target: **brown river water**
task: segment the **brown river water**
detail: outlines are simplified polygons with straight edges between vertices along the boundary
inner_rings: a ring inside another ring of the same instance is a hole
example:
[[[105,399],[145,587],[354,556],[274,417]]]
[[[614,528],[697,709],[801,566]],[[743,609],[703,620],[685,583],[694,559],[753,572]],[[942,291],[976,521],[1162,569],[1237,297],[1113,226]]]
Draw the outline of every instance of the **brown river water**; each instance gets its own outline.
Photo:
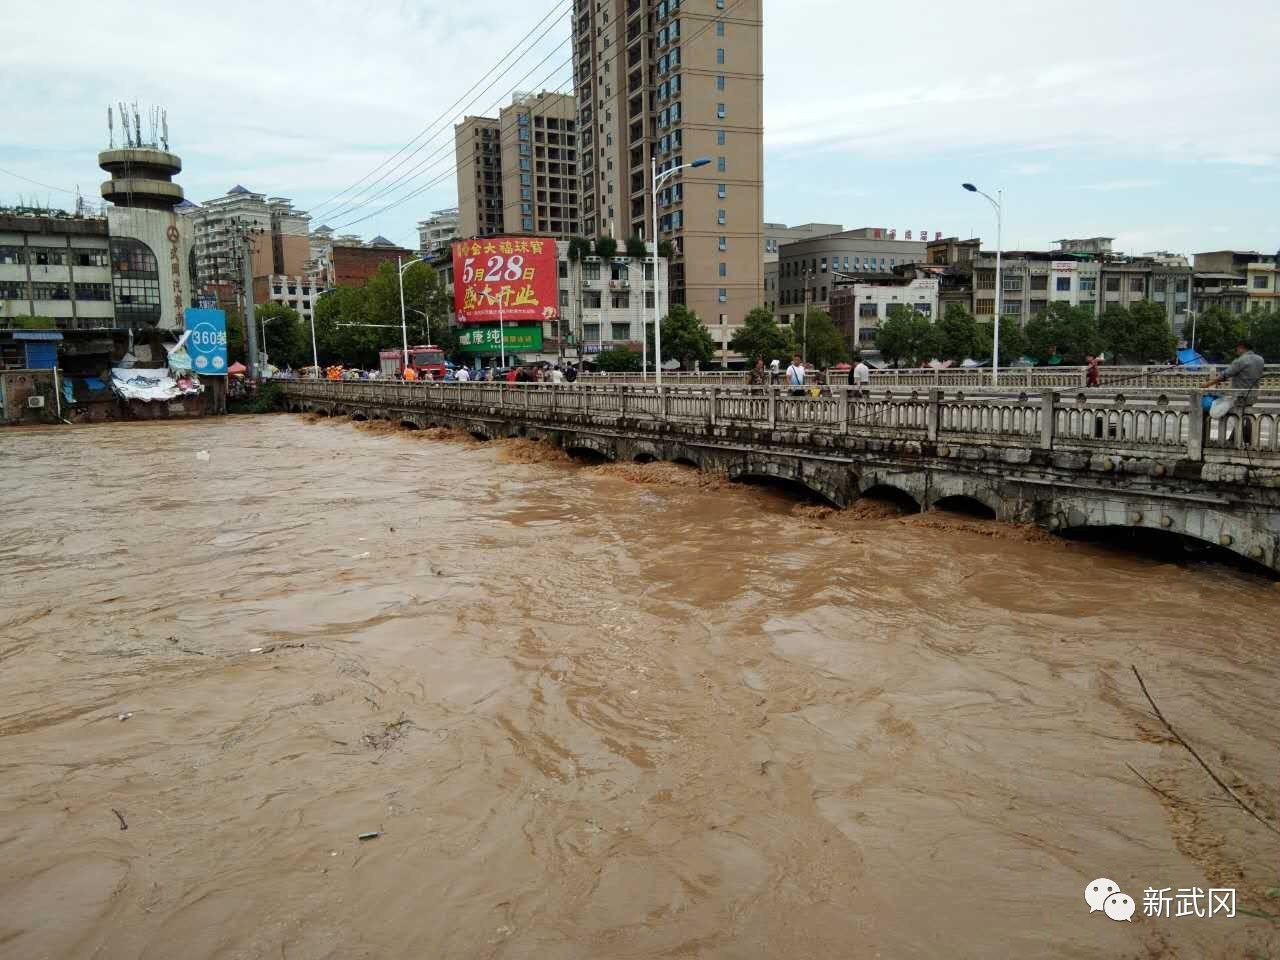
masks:
[[[1280,838],[1233,803],[1153,715],[1130,668],[1137,665],[1167,719],[1246,803],[1277,823],[1280,587],[1231,566],[1173,562],[937,515],[899,519],[866,505],[834,515],[765,488],[731,485],[670,465],[583,465],[531,442],[488,443],[286,416],[0,432],[0,958],[181,958],[528,958],[532,960],[619,958],[1278,958],[1280,922],[1253,915],[1151,918],[1141,909],[1145,888],[1236,888],[1239,911],[1280,915]],[[1084,888],[1104,876],[1139,904],[1131,923],[1088,912]]]

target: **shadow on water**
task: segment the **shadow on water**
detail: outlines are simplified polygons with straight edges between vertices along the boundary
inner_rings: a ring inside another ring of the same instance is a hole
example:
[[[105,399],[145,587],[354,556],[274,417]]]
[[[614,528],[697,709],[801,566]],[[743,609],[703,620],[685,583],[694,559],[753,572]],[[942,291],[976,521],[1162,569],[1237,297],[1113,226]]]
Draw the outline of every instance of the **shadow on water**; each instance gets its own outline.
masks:
[[[1170,531],[1115,526],[1070,529],[1062,533],[1064,539],[1093,545],[1155,563],[1175,563],[1181,565],[1214,565],[1228,568],[1275,581],[1280,581],[1280,576],[1267,567],[1220,546]]]

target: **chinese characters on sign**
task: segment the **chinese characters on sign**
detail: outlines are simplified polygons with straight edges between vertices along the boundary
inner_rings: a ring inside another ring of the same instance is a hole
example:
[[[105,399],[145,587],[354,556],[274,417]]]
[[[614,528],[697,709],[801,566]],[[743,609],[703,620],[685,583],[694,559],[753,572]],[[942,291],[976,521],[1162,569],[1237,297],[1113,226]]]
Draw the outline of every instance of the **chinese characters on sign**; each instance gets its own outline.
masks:
[[[459,335],[459,345],[461,352],[469,354],[498,354],[500,350],[499,332],[497,326],[490,327],[476,327],[461,331]],[[538,352],[543,348],[543,333],[540,325],[506,326],[504,332],[505,349],[507,353]]]
[[[166,232],[166,237],[170,245],[170,271],[174,301],[174,317],[182,316],[183,310],[179,248],[180,232],[176,224],[171,223]]]
[[[504,236],[458,241],[453,244],[455,310],[459,324],[500,321],[552,320],[558,316],[558,260],[556,242],[550,238],[508,237]]]
[[[1236,913],[1236,890],[1229,888],[1224,889],[1212,888],[1207,891],[1198,887],[1174,889],[1170,888],[1148,888],[1144,890],[1143,909],[1144,915],[1158,917],[1210,917],[1219,916],[1234,917]]]
[[[186,345],[195,372],[201,375],[226,376],[228,363],[226,323],[225,314],[221,309],[186,309],[185,314],[185,328],[189,333]]]

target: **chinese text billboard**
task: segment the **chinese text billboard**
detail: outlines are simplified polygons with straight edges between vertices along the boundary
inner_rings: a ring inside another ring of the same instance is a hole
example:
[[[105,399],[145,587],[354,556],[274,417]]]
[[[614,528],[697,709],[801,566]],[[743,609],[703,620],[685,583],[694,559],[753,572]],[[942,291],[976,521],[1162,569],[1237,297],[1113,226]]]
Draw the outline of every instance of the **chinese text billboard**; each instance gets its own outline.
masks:
[[[189,309],[185,309],[185,327],[189,334],[186,345],[195,372],[201,375],[226,376],[228,363],[228,343],[224,310],[216,309]]]
[[[503,326],[503,338],[506,353],[541,352],[543,345],[543,333],[541,324],[535,325]],[[498,326],[475,327],[459,333],[459,349],[462,354],[497,354],[501,351]]]
[[[559,314],[557,247],[554,239],[542,238],[497,236],[453,242],[453,257],[455,311],[459,323],[544,320],[555,319]]]

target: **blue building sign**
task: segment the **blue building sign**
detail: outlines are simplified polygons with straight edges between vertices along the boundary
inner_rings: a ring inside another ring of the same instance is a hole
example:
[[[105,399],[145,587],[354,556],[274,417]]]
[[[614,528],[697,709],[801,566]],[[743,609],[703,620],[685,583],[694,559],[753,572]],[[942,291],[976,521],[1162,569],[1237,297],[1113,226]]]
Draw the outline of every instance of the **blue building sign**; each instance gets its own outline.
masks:
[[[191,358],[194,372],[199,375],[212,376],[226,376],[228,364],[226,321],[224,310],[216,309],[196,309],[190,308],[185,310],[185,326],[190,335],[187,340],[186,349]]]

